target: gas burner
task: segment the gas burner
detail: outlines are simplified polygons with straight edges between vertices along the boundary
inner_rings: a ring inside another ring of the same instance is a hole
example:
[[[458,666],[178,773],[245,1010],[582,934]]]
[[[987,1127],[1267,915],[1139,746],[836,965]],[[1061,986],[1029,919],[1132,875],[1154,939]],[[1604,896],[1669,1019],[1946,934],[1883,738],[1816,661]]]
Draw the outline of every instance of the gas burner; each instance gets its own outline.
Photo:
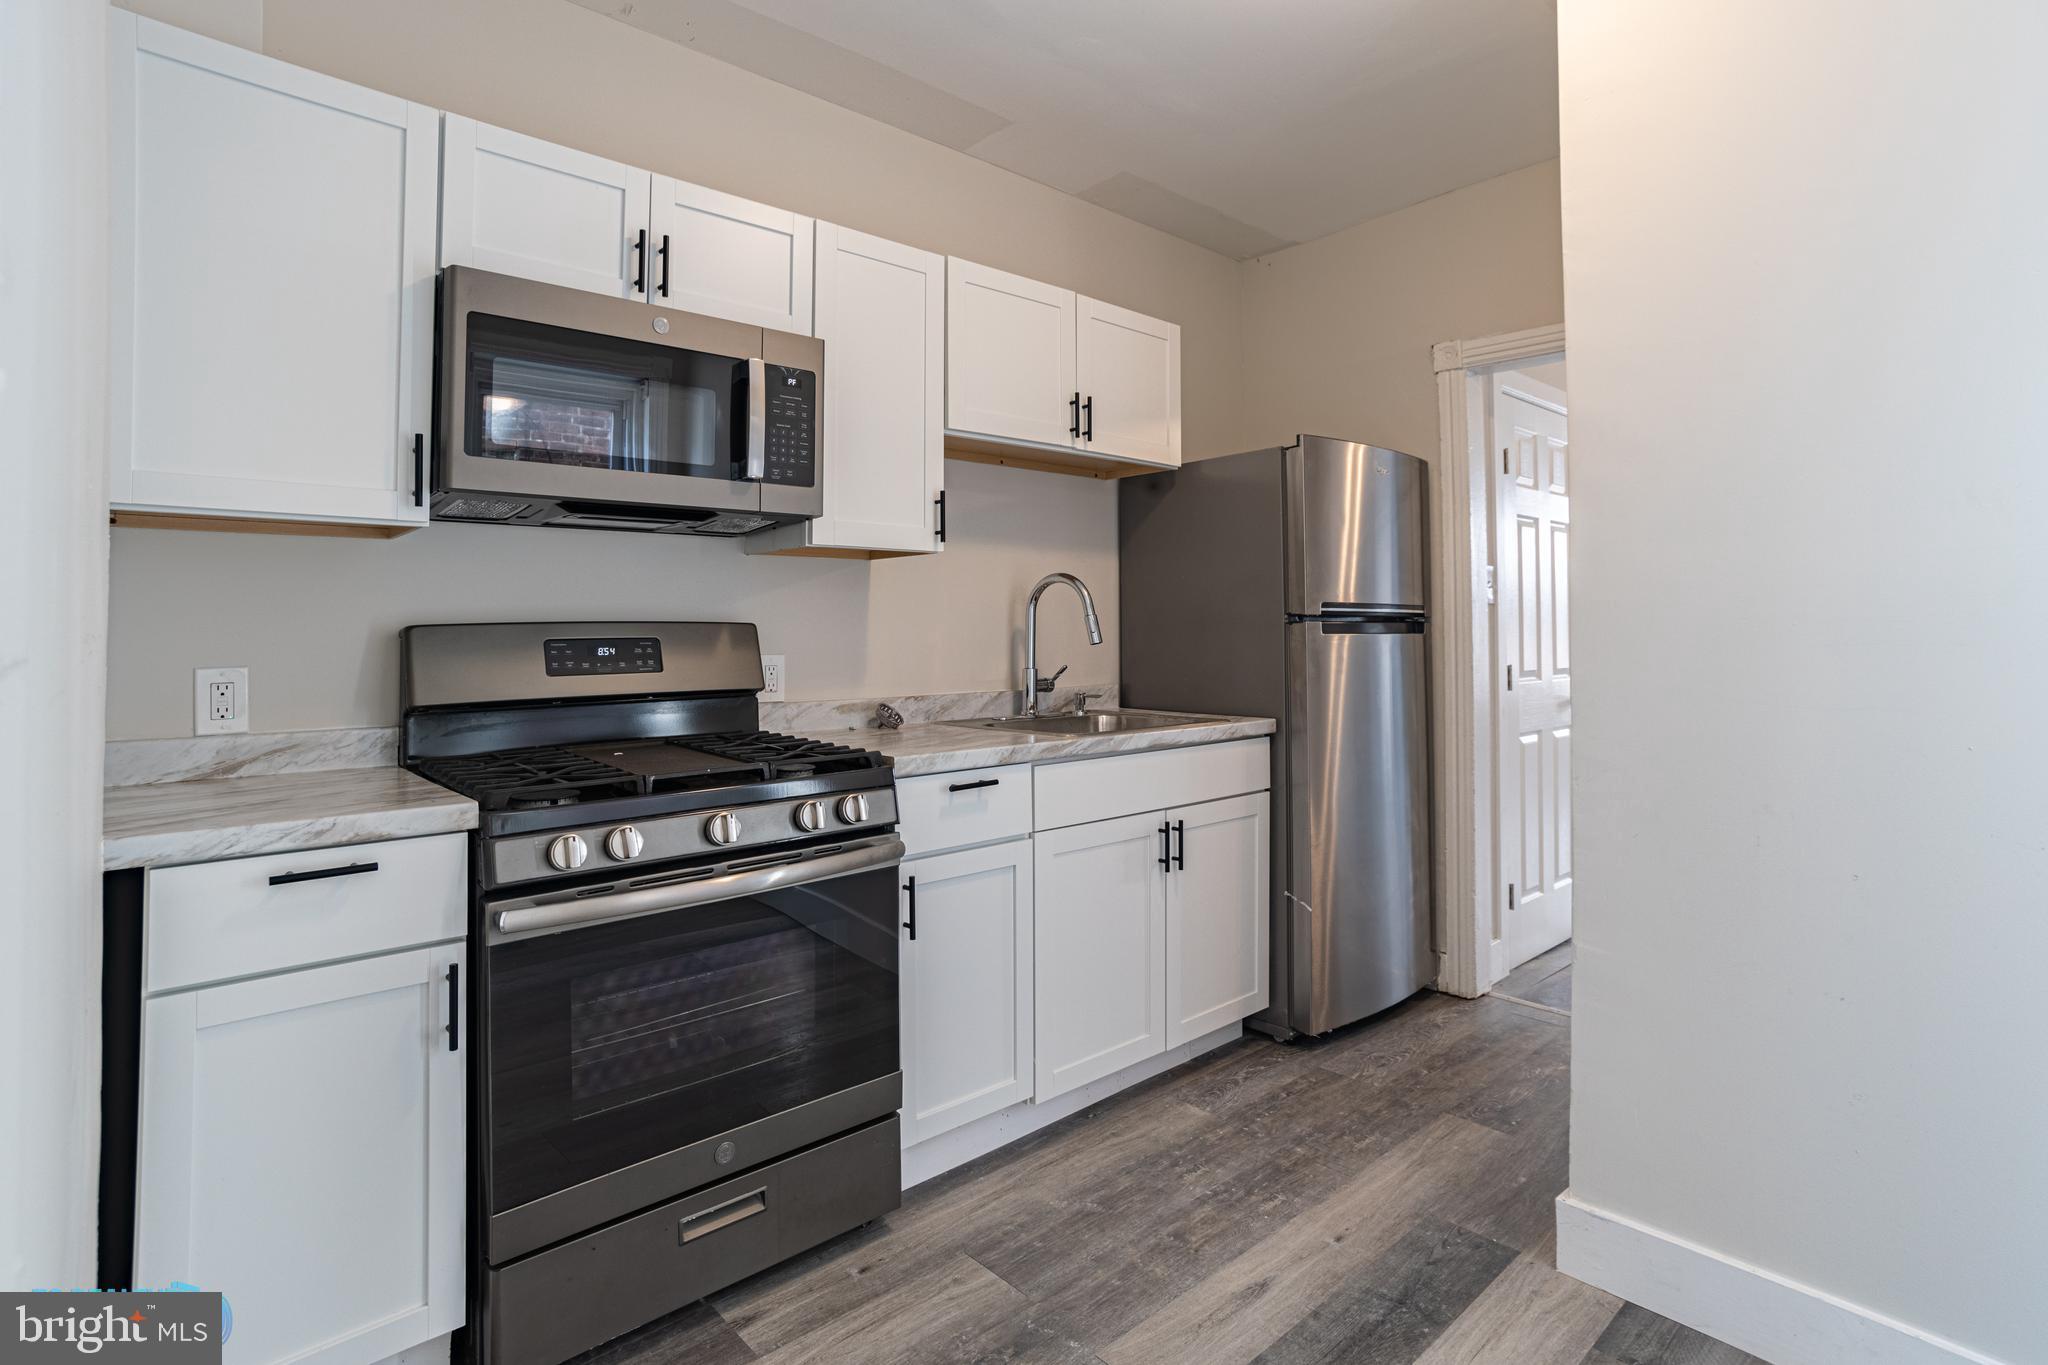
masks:
[[[821,740],[808,739],[772,732],[756,731],[672,739],[668,742],[732,760],[760,764],[768,778],[810,776],[822,771],[838,771],[854,768],[879,766],[880,758],[872,752]]]

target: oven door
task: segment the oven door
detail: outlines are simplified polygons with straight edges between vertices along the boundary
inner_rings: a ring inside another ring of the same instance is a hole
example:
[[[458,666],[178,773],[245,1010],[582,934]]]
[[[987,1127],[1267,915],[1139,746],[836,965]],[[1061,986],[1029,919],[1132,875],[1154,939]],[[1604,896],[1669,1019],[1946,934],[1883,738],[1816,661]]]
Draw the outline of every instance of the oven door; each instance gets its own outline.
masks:
[[[769,413],[762,328],[454,266],[442,276],[437,386],[436,512],[448,514],[449,492],[564,504],[567,515],[598,518],[606,505],[645,515],[665,508],[738,517],[760,512],[770,450],[788,443]]]
[[[891,835],[816,852],[801,860],[736,871],[699,869],[667,882],[644,877],[620,890],[495,899],[485,904],[483,1091],[478,1141],[491,1264],[511,1259],[892,1113],[899,1107],[897,866],[904,846]]]

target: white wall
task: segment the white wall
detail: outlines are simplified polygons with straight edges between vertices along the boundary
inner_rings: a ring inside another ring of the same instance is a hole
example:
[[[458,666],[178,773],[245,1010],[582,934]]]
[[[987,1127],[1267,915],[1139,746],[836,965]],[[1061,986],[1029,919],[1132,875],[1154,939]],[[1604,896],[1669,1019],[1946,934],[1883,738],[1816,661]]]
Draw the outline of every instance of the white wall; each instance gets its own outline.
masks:
[[[1114,488],[1109,483],[948,463],[948,550],[927,560],[746,559],[735,546],[610,533],[485,530],[438,525],[398,541],[340,543],[213,533],[118,530],[113,535],[113,665],[106,718],[113,738],[189,735],[191,669],[224,663],[251,667],[252,728],[266,730],[396,723],[395,627],[412,621],[629,614],[757,619],[768,650],[787,654],[792,699],[1004,688],[1017,680],[1024,591],[1050,569],[1080,573],[1105,609],[1108,644],[1088,649],[1077,620],[1056,606],[1045,612],[1047,656],[1073,664],[1067,684],[1108,684],[1117,680]],[[1239,263],[960,153],[803,94],[562,0],[122,0],[131,9],[261,48],[273,56],[442,108],[940,252],[964,255],[1181,323],[1183,330],[1184,445],[1191,457],[1238,449]]]
[[[2048,706],[2044,554],[2048,172],[2048,8],[2033,4],[1905,0],[1566,0],[1561,4],[1563,227],[1574,429],[1577,913],[1571,1185],[1577,1203],[1638,1225],[1682,1273],[1637,1278],[1597,1255],[1604,1232],[1571,1232],[1559,1255],[1662,1311],[1695,1318],[1780,1277],[1779,1311],[1739,1314],[1737,1343],[1787,1361],[2048,1360],[2048,1014],[2040,1003],[2048,948]],[[1764,1271],[1710,1283],[1705,1264],[1719,1258]],[[1862,1311],[1861,1327],[1792,1335]]]
[[[0,511],[0,776],[0,823],[12,852],[0,864],[0,1284],[15,1290],[92,1283],[97,1142],[101,729],[104,701],[106,574],[104,379],[106,360],[105,10],[77,0],[9,0],[0,6],[0,305],[0,429],[8,433]]]

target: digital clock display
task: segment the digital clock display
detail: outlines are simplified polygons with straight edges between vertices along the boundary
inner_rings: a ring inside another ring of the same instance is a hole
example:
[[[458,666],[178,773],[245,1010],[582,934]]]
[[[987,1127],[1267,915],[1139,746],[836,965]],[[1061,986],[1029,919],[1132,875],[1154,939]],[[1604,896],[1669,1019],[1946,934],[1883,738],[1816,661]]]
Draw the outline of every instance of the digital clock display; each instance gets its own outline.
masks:
[[[546,674],[554,676],[661,672],[660,640],[652,638],[607,638],[603,639],[547,639],[544,644]]]

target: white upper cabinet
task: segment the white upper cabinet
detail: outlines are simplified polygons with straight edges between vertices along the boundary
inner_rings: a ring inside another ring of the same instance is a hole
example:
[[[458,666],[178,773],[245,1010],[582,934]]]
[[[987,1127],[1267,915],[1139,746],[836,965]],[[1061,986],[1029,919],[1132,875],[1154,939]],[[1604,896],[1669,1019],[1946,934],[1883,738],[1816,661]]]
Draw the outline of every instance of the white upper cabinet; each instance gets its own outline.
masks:
[[[1091,453],[1176,466],[1181,462],[1180,419],[1180,327],[1090,298],[1077,298],[1076,382],[1082,397],[1082,432],[1078,447]]]
[[[952,257],[948,263],[947,338],[947,427],[957,432],[997,440],[1071,447],[1079,430],[1075,345],[1075,295],[1070,291]]]
[[[750,552],[827,549],[885,554],[920,553],[939,550],[944,476],[945,275],[944,257],[823,222],[816,224],[815,333],[825,344],[822,432],[824,512],[820,518],[758,534],[747,541]]]
[[[1000,844],[917,859],[903,864],[901,1019],[904,1089],[902,1140],[906,1147],[1031,1097],[1033,1084],[1032,843],[1026,838]]]
[[[661,175],[652,176],[649,301],[753,325],[805,335],[812,334],[813,302],[814,222],[810,218]]]
[[[112,9],[109,13],[111,234],[110,501],[118,509],[272,519],[416,525],[428,516],[415,494],[415,438],[429,431],[439,114],[430,109]]]
[[[1269,942],[1270,857],[1269,794],[1263,791],[1166,811],[1172,837],[1172,867],[1166,879],[1167,1047],[1176,1046],[1265,1009],[1270,999]]]
[[[650,172],[451,114],[444,118],[440,264],[466,266],[629,299],[648,297],[647,269],[654,261],[649,239]]]
[[[1180,327],[1043,283],[952,257],[949,261],[947,430],[965,438],[1159,467],[1180,464]]]

